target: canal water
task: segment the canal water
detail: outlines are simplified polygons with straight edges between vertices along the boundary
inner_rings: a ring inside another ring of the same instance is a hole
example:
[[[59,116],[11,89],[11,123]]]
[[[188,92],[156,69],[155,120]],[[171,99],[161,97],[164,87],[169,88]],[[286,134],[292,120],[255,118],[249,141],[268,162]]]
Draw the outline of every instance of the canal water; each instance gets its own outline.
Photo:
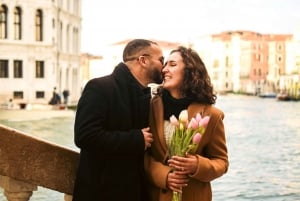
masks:
[[[274,99],[262,98],[247,96],[226,95],[218,98],[216,105],[224,111],[225,115],[224,121],[225,125],[229,156],[230,164],[229,170],[223,177],[219,178],[212,182],[213,190],[213,201],[300,201],[300,102],[281,102]],[[13,119],[8,120],[2,119],[0,123],[29,133],[50,141],[66,146],[70,148],[77,149],[73,142],[73,131],[74,117],[61,117],[59,118],[53,118],[27,121],[23,120],[14,121]],[[63,201],[63,194],[39,187],[33,194],[30,201]],[[3,194],[3,189],[0,189],[0,201],[5,200]]]

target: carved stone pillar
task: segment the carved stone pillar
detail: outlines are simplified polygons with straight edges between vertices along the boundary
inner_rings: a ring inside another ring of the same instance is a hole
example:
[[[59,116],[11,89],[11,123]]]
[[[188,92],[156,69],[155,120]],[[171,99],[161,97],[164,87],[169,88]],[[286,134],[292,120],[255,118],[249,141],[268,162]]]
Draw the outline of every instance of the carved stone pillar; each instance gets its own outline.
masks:
[[[37,186],[20,181],[10,178],[6,176],[1,176],[0,174],[0,185],[4,190],[4,194],[6,197],[8,201],[29,201],[29,200],[32,195],[32,191],[33,191],[37,190]]]

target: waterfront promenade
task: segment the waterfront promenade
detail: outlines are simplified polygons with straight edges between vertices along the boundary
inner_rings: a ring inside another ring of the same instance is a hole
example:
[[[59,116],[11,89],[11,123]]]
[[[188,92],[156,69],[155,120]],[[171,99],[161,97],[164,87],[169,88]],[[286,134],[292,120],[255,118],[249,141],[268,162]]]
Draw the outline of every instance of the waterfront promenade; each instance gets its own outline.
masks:
[[[66,117],[70,117],[74,116],[75,112],[74,110],[66,109],[60,110],[56,110],[46,107],[48,108],[30,109],[0,109],[0,120],[20,121],[27,121],[38,120],[48,118]]]

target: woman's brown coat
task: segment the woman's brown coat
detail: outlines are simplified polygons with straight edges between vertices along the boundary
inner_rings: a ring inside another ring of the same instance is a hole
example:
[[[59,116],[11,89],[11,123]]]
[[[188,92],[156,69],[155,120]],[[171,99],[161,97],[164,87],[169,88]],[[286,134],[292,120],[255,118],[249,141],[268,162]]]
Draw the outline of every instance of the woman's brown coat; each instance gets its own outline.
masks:
[[[210,182],[215,179],[222,176],[227,170],[229,165],[228,160],[226,142],[223,121],[224,115],[222,111],[211,105],[205,105],[194,103],[188,107],[188,113],[189,119],[199,113],[203,116],[210,115],[210,120],[205,133],[202,137],[196,153],[198,160],[198,166],[195,174],[190,175],[188,186],[183,189],[183,201],[212,201],[212,194]],[[150,149],[147,153],[145,159],[145,168],[149,181],[149,188],[150,196],[152,201],[172,201],[172,191],[167,188],[167,176],[170,171],[170,167],[167,166],[168,154],[168,150],[165,139],[164,133],[163,103],[160,96],[156,96],[151,99],[150,114],[150,122],[151,132],[153,133],[154,141]]]

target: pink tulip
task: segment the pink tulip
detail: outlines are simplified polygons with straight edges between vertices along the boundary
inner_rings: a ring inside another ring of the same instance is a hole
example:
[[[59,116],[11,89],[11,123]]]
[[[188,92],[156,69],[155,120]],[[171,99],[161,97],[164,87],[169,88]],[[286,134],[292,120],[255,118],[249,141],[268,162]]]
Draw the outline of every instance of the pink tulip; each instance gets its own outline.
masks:
[[[200,120],[199,125],[199,126],[206,127],[210,119],[210,117],[208,116],[206,116]]]
[[[198,144],[200,142],[201,138],[201,134],[200,133],[196,133],[193,137],[192,142],[193,140],[193,144]]]
[[[197,112],[196,117],[197,122],[201,122],[200,121],[202,118],[200,113],[198,113]]]
[[[188,128],[191,128],[195,130],[198,128],[198,121],[194,118],[192,118],[189,123]]]
[[[179,124],[178,120],[177,119],[173,114],[170,118],[170,123],[175,126],[178,126]]]

